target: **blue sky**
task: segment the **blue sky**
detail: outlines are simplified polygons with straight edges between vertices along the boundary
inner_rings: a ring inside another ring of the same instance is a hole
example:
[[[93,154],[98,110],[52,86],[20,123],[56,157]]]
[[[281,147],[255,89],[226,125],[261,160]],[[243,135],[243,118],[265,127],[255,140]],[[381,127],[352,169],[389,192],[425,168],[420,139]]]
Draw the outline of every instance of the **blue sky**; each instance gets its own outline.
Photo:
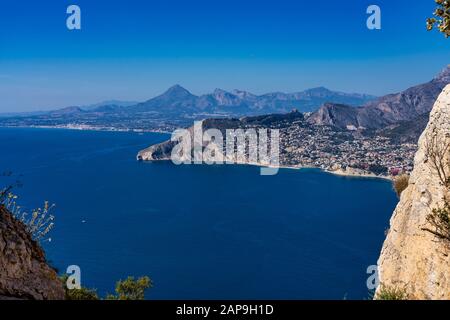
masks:
[[[398,91],[410,86],[429,80],[446,65],[450,63],[450,42],[436,32],[426,32],[425,21],[434,9],[434,0],[341,0],[308,1],[304,0],[208,0],[146,0],[109,1],[101,0],[49,0],[25,1],[3,0],[0,6],[0,112],[40,110],[75,105],[83,105],[111,99],[146,100],[177,83],[197,94],[209,92],[217,87],[229,90],[237,88],[260,94],[273,91],[293,92],[316,86],[325,86],[335,90],[367,93],[379,95]],[[366,28],[366,8],[371,4],[380,5],[382,12],[382,31],[371,31]],[[66,8],[71,4],[80,5],[82,12],[82,30],[70,31],[66,28]]]

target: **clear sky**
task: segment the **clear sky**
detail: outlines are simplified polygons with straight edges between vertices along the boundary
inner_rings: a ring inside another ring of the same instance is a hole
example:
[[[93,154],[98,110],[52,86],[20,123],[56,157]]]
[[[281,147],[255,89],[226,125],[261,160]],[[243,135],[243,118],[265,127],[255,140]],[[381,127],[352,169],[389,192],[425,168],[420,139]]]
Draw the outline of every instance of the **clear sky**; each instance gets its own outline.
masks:
[[[247,90],[258,94],[274,91],[292,92],[318,86],[325,86],[331,89],[380,95],[402,90],[406,87],[427,81],[450,62],[450,40],[435,32],[426,32],[425,22],[434,10],[434,0],[323,0],[319,1],[305,0],[117,0],[113,1],[99,0],[42,0],[30,1],[2,0],[0,7],[0,112],[40,110],[76,105],[83,105],[112,99],[145,101],[175,84],[180,84],[196,94],[210,92],[215,88]],[[82,13],[82,30],[70,31],[66,28],[66,9],[71,4],[80,5]],[[366,9],[371,4],[380,5],[382,12],[382,30],[371,31],[366,28]]]

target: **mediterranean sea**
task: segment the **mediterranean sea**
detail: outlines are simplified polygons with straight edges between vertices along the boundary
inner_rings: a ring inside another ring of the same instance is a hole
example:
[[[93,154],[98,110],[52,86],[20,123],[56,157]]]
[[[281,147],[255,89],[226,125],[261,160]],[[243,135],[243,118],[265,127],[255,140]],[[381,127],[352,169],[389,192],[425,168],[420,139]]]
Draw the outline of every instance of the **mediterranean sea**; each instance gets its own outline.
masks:
[[[276,176],[260,176],[258,167],[238,165],[175,165],[170,162],[136,162],[136,152],[150,145],[168,139],[166,134],[43,129],[0,128],[0,171],[12,171],[23,185],[14,190],[21,205],[30,209],[42,205],[45,200],[55,203],[55,226],[50,235],[52,241],[43,243],[50,263],[63,273],[69,265],[80,265],[82,285],[97,289],[100,295],[113,292],[116,281],[131,276],[149,275],[155,286],[148,291],[147,299],[366,299],[370,296],[366,284],[368,266],[376,264],[392,212],[398,202],[390,182],[385,180],[336,176],[313,169],[303,170],[281,169]]]

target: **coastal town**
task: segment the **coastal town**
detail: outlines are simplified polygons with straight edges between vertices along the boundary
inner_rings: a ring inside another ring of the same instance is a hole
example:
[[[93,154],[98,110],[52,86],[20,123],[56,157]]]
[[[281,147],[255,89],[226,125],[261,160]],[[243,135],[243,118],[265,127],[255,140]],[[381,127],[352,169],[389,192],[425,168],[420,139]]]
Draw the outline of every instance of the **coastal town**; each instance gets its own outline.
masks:
[[[280,133],[280,165],[286,167],[297,167],[317,168],[338,174],[364,176],[390,177],[409,172],[413,170],[413,158],[417,148],[416,143],[400,143],[386,137],[353,128],[342,129],[332,126],[311,124],[308,120],[309,113],[303,113],[295,111],[282,115],[273,115],[250,117],[245,117],[240,119],[220,118],[213,119],[215,125],[222,126],[222,130],[230,127],[244,129],[278,129]],[[3,119],[3,125],[17,127],[60,128],[82,130],[128,131],[141,132],[172,132],[178,127],[184,125],[161,120],[156,124],[149,119],[144,123],[135,120],[123,121],[119,124],[111,118],[104,119],[100,122],[91,123],[80,119],[67,123],[63,121],[44,121],[38,117],[32,120],[20,118]]]
[[[317,126],[309,125],[304,122],[298,122],[281,129],[280,142],[280,160],[282,165],[320,168],[327,171],[352,175],[396,176],[402,173],[409,173],[413,168],[413,159],[417,148],[416,144],[408,143],[400,144],[392,142],[390,138],[374,135],[365,135],[358,131],[348,130],[339,130],[330,126]]]
[[[210,129],[216,129],[222,132],[222,154],[233,163],[292,168],[315,168],[339,175],[390,178],[412,171],[414,156],[417,149],[417,143],[400,143],[395,140],[370,131],[351,128],[341,129],[333,126],[311,124],[308,120],[308,115],[295,110],[287,114],[270,115],[253,117],[246,117],[239,119],[208,119],[201,123],[203,132]],[[170,160],[172,156],[172,150],[175,144],[169,140],[161,144],[157,144],[139,152],[137,159],[142,160]],[[260,153],[255,161],[255,152],[262,142],[260,134],[265,131],[269,139],[267,148],[273,157],[272,142],[272,134],[271,130],[278,130],[277,138],[279,147],[276,162],[270,160]],[[234,152],[237,158],[229,154],[228,143],[223,141],[224,137],[236,137],[238,129],[246,140],[235,139],[235,147]],[[209,149],[210,142],[203,141],[203,147]],[[192,127],[185,132],[192,132],[196,130]],[[245,154],[235,153],[239,149]],[[215,162],[211,158],[208,162]],[[245,141],[245,146],[240,145]]]
[[[262,126],[258,123],[246,122],[240,127],[245,130],[266,128],[271,129],[278,129],[280,133],[280,166],[296,168],[316,168],[337,174],[356,176],[392,177],[412,171],[414,157],[418,145],[414,143],[398,143],[386,137],[364,131],[352,129],[341,129],[331,126],[309,124],[305,117],[299,116],[292,118],[273,121],[266,125]],[[290,115],[301,114],[295,111]]]

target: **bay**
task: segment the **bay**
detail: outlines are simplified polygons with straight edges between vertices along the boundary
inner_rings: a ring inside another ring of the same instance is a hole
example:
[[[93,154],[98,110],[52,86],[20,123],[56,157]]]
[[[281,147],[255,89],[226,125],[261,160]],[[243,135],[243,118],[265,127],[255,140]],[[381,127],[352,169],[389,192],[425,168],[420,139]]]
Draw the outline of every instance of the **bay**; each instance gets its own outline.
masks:
[[[312,169],[299,170],[283,169],[275,176],[260,176],[258,167],[237,165],[192,165],[176,166],[169,162],[144,163],[136,161],[136,154],[140,149],[169,138],[164,134],[148,133],[85,131],[55,129],[0,128],[0,171],[11,170],[24,186],[15,189],[21,205],[31,208],[40,206],[45,199],[55,204],[56,227],[51,234],[52,241],[43,243],[50,263],[63,273],[69,265],[81,266],[83,286],[96,288],[101,295],[113,292],[115,282],[128,276],[149,275],[155,284],[146,298],[153,299],[365,299],[370,296],[366,284],[368,266],[376,264],[390,217],[398,201],[389,181],[375,179],[340,177]]]

